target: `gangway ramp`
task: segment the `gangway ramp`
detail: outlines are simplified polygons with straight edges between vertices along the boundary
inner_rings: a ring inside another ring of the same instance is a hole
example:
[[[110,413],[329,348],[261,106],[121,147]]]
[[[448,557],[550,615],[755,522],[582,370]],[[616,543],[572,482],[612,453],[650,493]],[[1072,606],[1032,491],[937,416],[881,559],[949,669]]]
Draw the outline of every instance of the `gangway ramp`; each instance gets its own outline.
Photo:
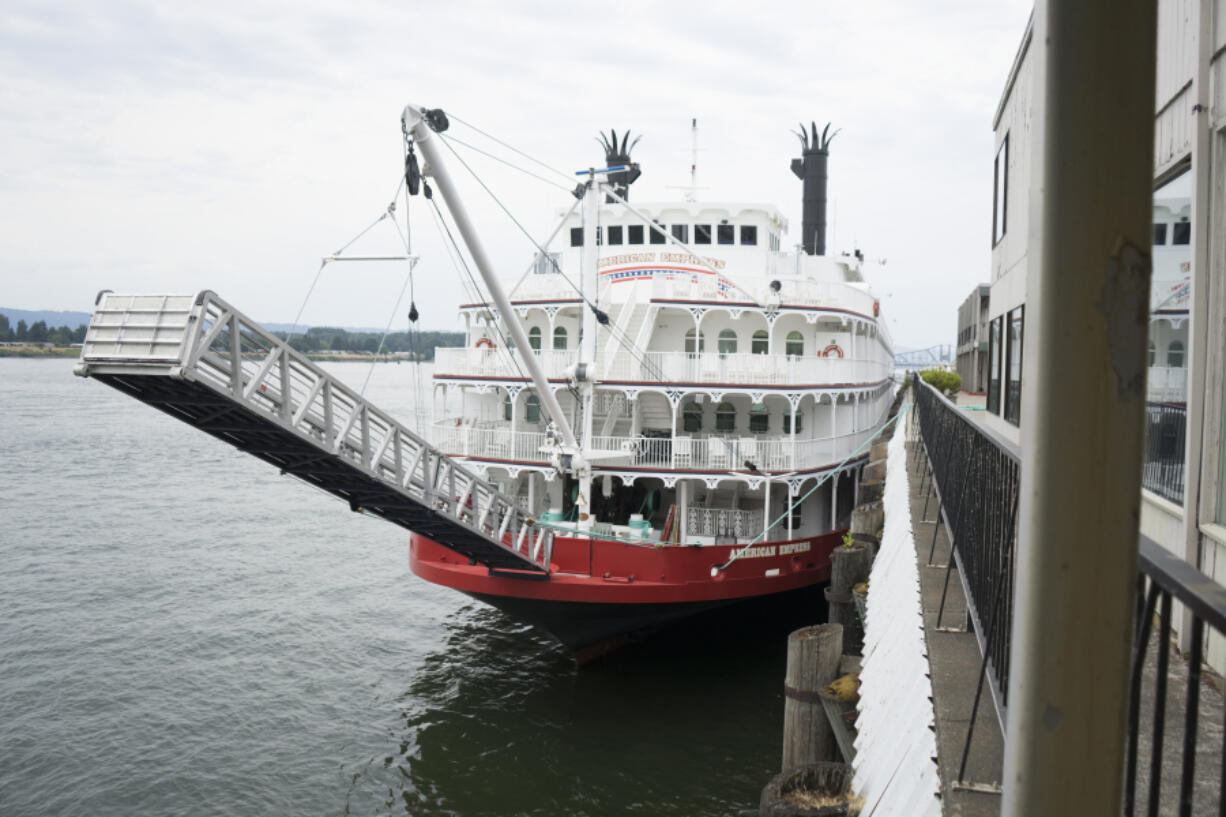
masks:
[[[475,472],[448,457],[208,290],[195,295],[127,295],[100,293],[86,336],[77,375],[92,377],[347,501],[352,509],[365,511],[425,536],[500,575],[547,580],[554,532],[538,525],[512,500]]]

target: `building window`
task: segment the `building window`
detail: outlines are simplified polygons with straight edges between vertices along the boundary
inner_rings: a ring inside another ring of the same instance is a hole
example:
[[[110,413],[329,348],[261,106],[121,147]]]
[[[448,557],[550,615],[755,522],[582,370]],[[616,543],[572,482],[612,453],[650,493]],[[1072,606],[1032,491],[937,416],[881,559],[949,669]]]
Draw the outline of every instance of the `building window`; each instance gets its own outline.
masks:
[[[1186,218],[1173,224],[1172,241],[1172,245],[1190,245],[1191,227],[1190,223]]]
[[[755,225],[742,225],[740,228],[740,244],[748,246],[756,246],[757,242],[757,230]]]
[[[653,245],[661,245],[667,243],[667,239],[662,225],[654,221],[650,233],[649,243]]]
[[[508,395],[504,397],[503,409],[504,407],[504,419],[508,422],[512,420],[512,413],[513,411],[511,397]]]
[[[1000,414],[1001,342],[1001,332],[1003,317],[997,317],[989,323],[989,375],[986,407],[989,412]]]
[[[702,406],[696,403],[690,403],[685,408],[682,415],[683,423],[683,431],[692,433],[701,431],[702,425]]]
[[[581,227],[570,229],[570,247],[581,247],[584,243],[583,228]]]
[[[689,354],[702,353],[705,349],[705,333],[697,333],[697,344],[695,344],[696,335],[695,330],[691,329],[687,333],[685,337],[685,352]]]
[[[1166,245],[1167,227],[1167,223],[1154,223],[1154,237],[1153,242],[1155,246]]]
[[[541,351],[541,335],[542,335],[540,327],[534,326],[529,329],[528,333],[529,345],[532,350],[537,351]]]
[[[567,331],[565,327],[558,326],[554,329],[553,338],[553,348],[556,350],[567,350]]]
[[[627,243],[633,245],[640,245],[644,243],[644,230],[643,225],[631,225],[627,227]]]
[[[1005,353],[1006,359],[1004,402],[1004,419],[1016,425],[1020,424],[1020,414],[1024,307],[1020,306],[1008,313],[1006,347]]]
[[[798,331],[792,331],[786,336],[785,351],[785,355],[798,357],[804,355],[804,344],[802,334]]]
[[[526,404],[525,417],[527,423],[540,423],[540,400],[538,396],[534,394],[529,394],[526,400]]]
[[[786,412],[783,416],[783,432],[786,434],[792,434],[792,415]],[[802,430],[802,425],[803,415],[798,411],[795,415],[795,432],[799,434]]]
[[[731,245],[735,243],[735,225],[721,224],[717,226],[717,243],[721,245]]]
[[[751,341],[751,353],[756,354],[767,354],[769,346],[769,338],[767,330],[758,330],[753,333]]]
[[[1007,133],[995,158],[994,171],[993,241],[993,247],[1003,238],[1006,232],[1007,220],[1007,195],[1009,135]]]
[[[687,243],[689,232],[687,224],[671,224],[671,233],[674,239],[683,243]]]
[[[706,224],[694,225],[694,244],[711,244],[711,226]]]
[[[768,432],[769,426],[769,415],[767,407],[764,403],[756,403],[751,406],[749,416],[749,432],[757,434],[764,434]]]
[[[1173,368],[1183,368],[1185,358],[1184,351],[1184,346],[1181,341],[1175,340],[1170,343],[1167,354],[1167,366]]]
[[[737,353],[737,336],[734,330],[726,329],[720,331],[717,342],[718,352],[722,355]]]
[[[619,225],[620,226],[610,226],[607,228],[608,232],[608,245],[619,245],[623,244],[623,227]]]
[[[736,415],[735,410],[731,403],[725,402],[721,402],[716,409],[716,431],[734,431],[736,426],[735,419]]]

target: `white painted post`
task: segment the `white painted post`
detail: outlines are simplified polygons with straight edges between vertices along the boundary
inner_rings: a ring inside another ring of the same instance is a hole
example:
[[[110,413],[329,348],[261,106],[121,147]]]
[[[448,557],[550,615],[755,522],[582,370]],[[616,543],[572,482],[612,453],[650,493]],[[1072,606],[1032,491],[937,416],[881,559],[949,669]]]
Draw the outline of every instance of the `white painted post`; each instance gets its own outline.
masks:
[[[681,479],[677,483],[680,516],[679,525],[679,542],[684,543],[688,542],[688,504],[689,484],[687,480]]]
[[[1076,4],[1038,0],[1031,49],[1033,99],[1027,292],[1022,407],[1022,456],[1017,557],[1001,814],[1007,817],[1066,815],[1114,817],[1120,813],[1135,595],[1152,228],[1156,0],[1086,0]]]
[[[763,526],[762,540],[767,541],[770,523],[770,478],[765,478],[764,483]]]
[[[831,498],[830,511],[830,530],[834,530],[837,526],[838,483],[840,476],[840,472],[835,472],[830,481],[830,494]]]

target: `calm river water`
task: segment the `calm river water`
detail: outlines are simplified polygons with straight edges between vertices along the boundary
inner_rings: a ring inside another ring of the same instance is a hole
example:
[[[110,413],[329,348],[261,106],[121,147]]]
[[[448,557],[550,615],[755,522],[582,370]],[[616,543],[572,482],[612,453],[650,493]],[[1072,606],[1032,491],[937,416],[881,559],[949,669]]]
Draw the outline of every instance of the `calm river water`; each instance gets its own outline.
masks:
[[[0,705],[0,815],[515,815],[755,815],[759,792],[779,766],[785,634],[733,627],[687,632],[624,650],[581,672],[553,641],[465,597],[415,578],[407,568],[407,533],[387,523],[351,513],[343,503],[93,380],[72,377],[73,361],[0,359]],[[376,365],[367,395],[407,422],[413,398],[409,365]],[[331,365],[351,385],[361,386],[368,364]]]

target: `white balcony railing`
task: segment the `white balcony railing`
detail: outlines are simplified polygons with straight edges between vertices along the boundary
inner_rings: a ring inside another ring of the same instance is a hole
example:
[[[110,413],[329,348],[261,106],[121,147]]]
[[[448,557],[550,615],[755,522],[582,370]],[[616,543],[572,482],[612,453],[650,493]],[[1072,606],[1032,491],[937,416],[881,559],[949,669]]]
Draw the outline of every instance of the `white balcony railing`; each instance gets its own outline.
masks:
[[[826,437],[755,436],[679,435],[670,439],[641,436],[596,436],[591,440],[599,465],[613,467],[727,471],[747,471],[748,463],[761,471],[783,471],[807,469],[839,462],[855,453],[874,432],[870,428],[854,434]],[[547,464],[547,456],[540,451],[545,442],[543,432],[512,431],[508,424],[456,424],[455,418],[437,421],[433,427],[433,443],[446,454]]]
[[[608,379],[622,380],[761,385],[861,383],[877,382],[888,377],[892,369],[892,360],[887,360],[883,352],[878,359],[855,359],[756,354],[720,354],[716,352],[693,353],[666,351],[647,351],[639,359],[623,354],[615,359],[605,375]]]
[[[607,379],[652,382],[708,383],[758,385],[872,383],[889,377],[893,363],[882,353],[875,359],[856,359],[804,357],[782,355],[698,353],[650,351],[638,356],[618,354],[604,375]],[[441,348],[436,350],[435,376],[504,377],[518,375],[520,371],[503,350],[484,348]],[[545,350],[535,353],[548,378],[560,380],[577,360],[578,350]]]
[[[452,375],[480,377],[503,377],[519,375],[518,358],[512,359],[515,353],[504,349],[466,347],[462,348],[437,348],[435,354],[435,376]],[[554,350],[550,349],[533,352],[548,378],[554,379],[565,378],[566,369],[577,361],[578,350]]]
[[[1178,367],[1150,366],[1148,370],[1147,389],[1147,402],[1162,403],[1185,403],[1187,398],[1187,367]]]

